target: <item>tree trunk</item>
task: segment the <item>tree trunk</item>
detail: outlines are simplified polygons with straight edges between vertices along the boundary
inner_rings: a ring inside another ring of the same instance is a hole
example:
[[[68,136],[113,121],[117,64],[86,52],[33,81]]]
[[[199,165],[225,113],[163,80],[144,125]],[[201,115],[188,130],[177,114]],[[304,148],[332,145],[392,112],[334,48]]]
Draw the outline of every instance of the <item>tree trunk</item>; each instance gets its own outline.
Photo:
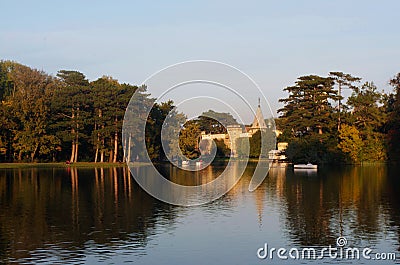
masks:
[[[129,133],[128,146],[126,147],[127,149],[127,161],[126,161],[127,163],[131,162],[131,133]]]
[[[101,150],[100,155],[100,162],[103,163],[104,161],[104,150]]]
[[[75,116],[74,109],[72,109],[72,113],[71,117],[73,125],[71,130],[71,134],[74,138],[72,141],[72,148],[71,153],[70,162],[73,163],[75,159],[75,138],[74,120]]]
[[[94,162],[97,163],[98,156],[99,150],[99,133],[97,133],[97,139],[96,146],[95,155]],[[94,131],[98,130],[97,129],[97,122],[95,122],[94,127]]]
[[[98,158],[100,145],[101,137],[100,133],[98,131],[97,136],[96,150],[95,157],[95,163],[97,162]],[[101,123],[102,111],[101,109],[100,109],[98,109],[98,116]],[[96,130],[101,126],[97,124],[97,121],[95,124],[95,130]],[[103,127],[104,129],[104,126]]]
[[[104,138],[103,136],[102,138],[100,133],[98,133],[98,140],[99,144],[101,141],[101,146],[102,148],[100,154],[100,162],[103,163],[104,161],[104,149],[105,143]],[[103,117],[102,116],[102,111],[103,110],[99,109],[99,118]],[[102,126],[101,126],[104,132],[104,122]]]
[[[75,139],[73,139],[72,144],[72,148],[70,160],[71,164],[74,160],[75,158]]]
[[[113,163],[116,163],[117,162],[118,148],[118,133],[116,130],[114,137],[114,152]]]
[[[117,162],[118,148],[118,130],[117,125],[118,119],[116,115],[115,118],[114,123],[115,127],[114,142],[114,152],[113,163],[116,163]]]
[[[79,147],[78,142],[78,136],[77,134],[76,141],[75,146],[76,144],[75,149],[75,158],[74,162],[78,162],[78,145]]]
[[[38,143],[35,147],[34,151],[31,153],[31,162],[34,162],[34,159],[38,150],[39,146],[39,145]]]
[[[108,162],[111,163],[112,163],[113,159],[113,150],[110,150],[110,153]]]
[[[111,149],[109,153],[109,157],[108,162],[111,163],[113,158],[113,149]],[[113,139],[111,137],[110,141],[112,147],[113,144]]]
[[[74,162],[78,162],[78,154],[79,138],[79,121],[78,123],[79,115],[79,107],[77,108],[76,123],[76,129],[75,136],[76,134],[75,141],[75,153]]]
[[[95,156],[94,162],[97,163],[99,150],[99,146],[97,143],[96,147]]]

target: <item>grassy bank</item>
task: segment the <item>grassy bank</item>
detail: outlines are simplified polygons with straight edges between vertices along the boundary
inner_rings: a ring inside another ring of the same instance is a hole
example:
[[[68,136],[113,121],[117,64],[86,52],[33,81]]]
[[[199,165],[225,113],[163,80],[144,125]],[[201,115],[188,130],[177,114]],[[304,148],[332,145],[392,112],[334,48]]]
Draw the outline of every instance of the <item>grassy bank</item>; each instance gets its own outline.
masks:
[[[126,163],[105,163],[83,162],[79,162],[67,165],[65,162],[57,162],[55,163],[0,163],[0,169],[15,168],[33,168],[31,167],[38,168],[65,168],[69,167],[84,168],[91,168],[100,167],[104,168],[115,167],[122,167],[126,166]],[[143,166],[148,165],[148,163],[136,162],[131,165],[134,166]]]

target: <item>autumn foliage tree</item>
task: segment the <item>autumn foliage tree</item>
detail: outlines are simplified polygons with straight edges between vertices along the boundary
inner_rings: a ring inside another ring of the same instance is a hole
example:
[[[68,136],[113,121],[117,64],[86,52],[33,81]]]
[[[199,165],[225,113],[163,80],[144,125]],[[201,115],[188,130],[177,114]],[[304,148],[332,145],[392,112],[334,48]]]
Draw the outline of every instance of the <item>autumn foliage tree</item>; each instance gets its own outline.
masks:
[[[383,127],[387,119],[384,106],[382,104],[383,94],[378,91],[376,86],[372,83],[366,82],[360,87],[355,87],[352,94],[348,99],[347,104],[349,107],[351,113],[349,123],[355,126],[359,132],[362,141],[361,160],[364,161],[381,161],[386,160],[385,136],[383,132]]]
[[[339,142],[338,146],[340,150],[348,156],[349,163],[350,162],[358,163],[361,161],[362,157],[363,142],[358,129],[354,126],[343,124],[339,130]]]
[[[49,133],[49,125],[48,121],[51,115],[50,108],[50,99],[54,91],[55,83],[54,78],[41,71],[15,63],[10,66],[9,79],[13,86],[13,91],[6,99],[6,105],[10,105],[10,110],[14,118],[15,127],[11,129],[13,136],[12,148],[16,155],[16,160],[20,160],[27,158],[31,161],[35,161],[35,159],[43,155],[50,155],[54,158],[55,149],[60,143],[59,139],[55,136]]]

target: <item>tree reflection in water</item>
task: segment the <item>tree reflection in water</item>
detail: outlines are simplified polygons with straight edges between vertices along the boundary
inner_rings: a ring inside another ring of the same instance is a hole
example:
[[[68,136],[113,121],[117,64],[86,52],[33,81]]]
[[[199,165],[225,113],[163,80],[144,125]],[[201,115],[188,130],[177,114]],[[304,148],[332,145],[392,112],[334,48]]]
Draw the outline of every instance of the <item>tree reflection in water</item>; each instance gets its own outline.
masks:
[[[398,249],[400,238],[400,188],[398,174],[398,167],[381,165],[335,168],[321,167],[316,174],[295,174],[292,168],[277,164],[272,167],[269,175],[259,188],[250,194],[248,186],[256,165],[250,163],[239,183],[227,194],[214,202],[198,207],[174,207],[154,199],[141,189],[132,178],[128,169],[124,167],[98,168],[53,168],[0,169],[0,262],[30,262],[45,261],[49,263],[75,263],[84,262],[87,255],[95,256],[97,261],[106,260],[118,252],[133,257],[146,255],[149,242],[155,237],[165,232],[169,233],[181,225],[182,218],[205,210],[216,218],[213,224],[229,231],[236,227],[218,223],[221,212],[237,212],[244,208],[253,207],[258,214],[242,216],[243,220],[256,219],[260,232],[273,230],[275,234],[293,245],[333,245],[338,235],[346,236],[354,244],[366,245],[383,241],[382,235],[393,235],[397,238],[392,250]],[[211,181],[224,169],[224,164],[216,164],[199,172],[188,173],[166,164],[158,166],[160,171],[177,184],[194,185]],[[268,221],[272,210],[279,213],[279,221],[278,228]],[[146,174],[146,167],[137,168],[137,174]],[[255,240],[254,247],[260,240],[254,235]],[[245,228],[246,223],[239,227]]]
[[[71,260],[71,255],[75,255],[77,260],[82,255],[80,250],[86,248],[88,244],[104,245],[110,247],[117,247],[125,241],[135,242],[129,248],[143,248],[146,244],[148,238],[158,221],[174,219],[174,210],[171,206],[158,202],[141,190],[133,181],[125,167],[111,168],[79,169],[75,168],[59,169],[13,169],[0,171],[0,200],[1,204],[0,219],[0,255],[3,261],[28,260],[32,258],[30,252],[37,249],[49,249],[48,255],[58,255],[61,260],[65,257]],[[112,255],[111,251],[103,251],[104,256]]]

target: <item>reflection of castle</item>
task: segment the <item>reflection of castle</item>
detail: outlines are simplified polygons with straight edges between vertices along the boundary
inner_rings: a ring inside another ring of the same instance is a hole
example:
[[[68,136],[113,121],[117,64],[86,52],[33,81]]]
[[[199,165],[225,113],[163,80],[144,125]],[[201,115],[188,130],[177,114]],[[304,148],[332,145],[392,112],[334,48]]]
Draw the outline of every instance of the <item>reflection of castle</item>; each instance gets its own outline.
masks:
[[[237,139],[242,138],[249,138],[253,136],[257,131],[261,130],[265,130],[272,127],[272,123],[268,121],[268,126],[265,122],[261,109],[260,104],[260,99],[253,122],[250,126],[246,126],[238,125],[227,125],[227,134],[207,134],[203,131],[201,134],[201,141],[208,141],[206,153],[211,153],[211,140],[223,140],[226,146],[228,146],[231,150],[231,157],[237,157]]]

